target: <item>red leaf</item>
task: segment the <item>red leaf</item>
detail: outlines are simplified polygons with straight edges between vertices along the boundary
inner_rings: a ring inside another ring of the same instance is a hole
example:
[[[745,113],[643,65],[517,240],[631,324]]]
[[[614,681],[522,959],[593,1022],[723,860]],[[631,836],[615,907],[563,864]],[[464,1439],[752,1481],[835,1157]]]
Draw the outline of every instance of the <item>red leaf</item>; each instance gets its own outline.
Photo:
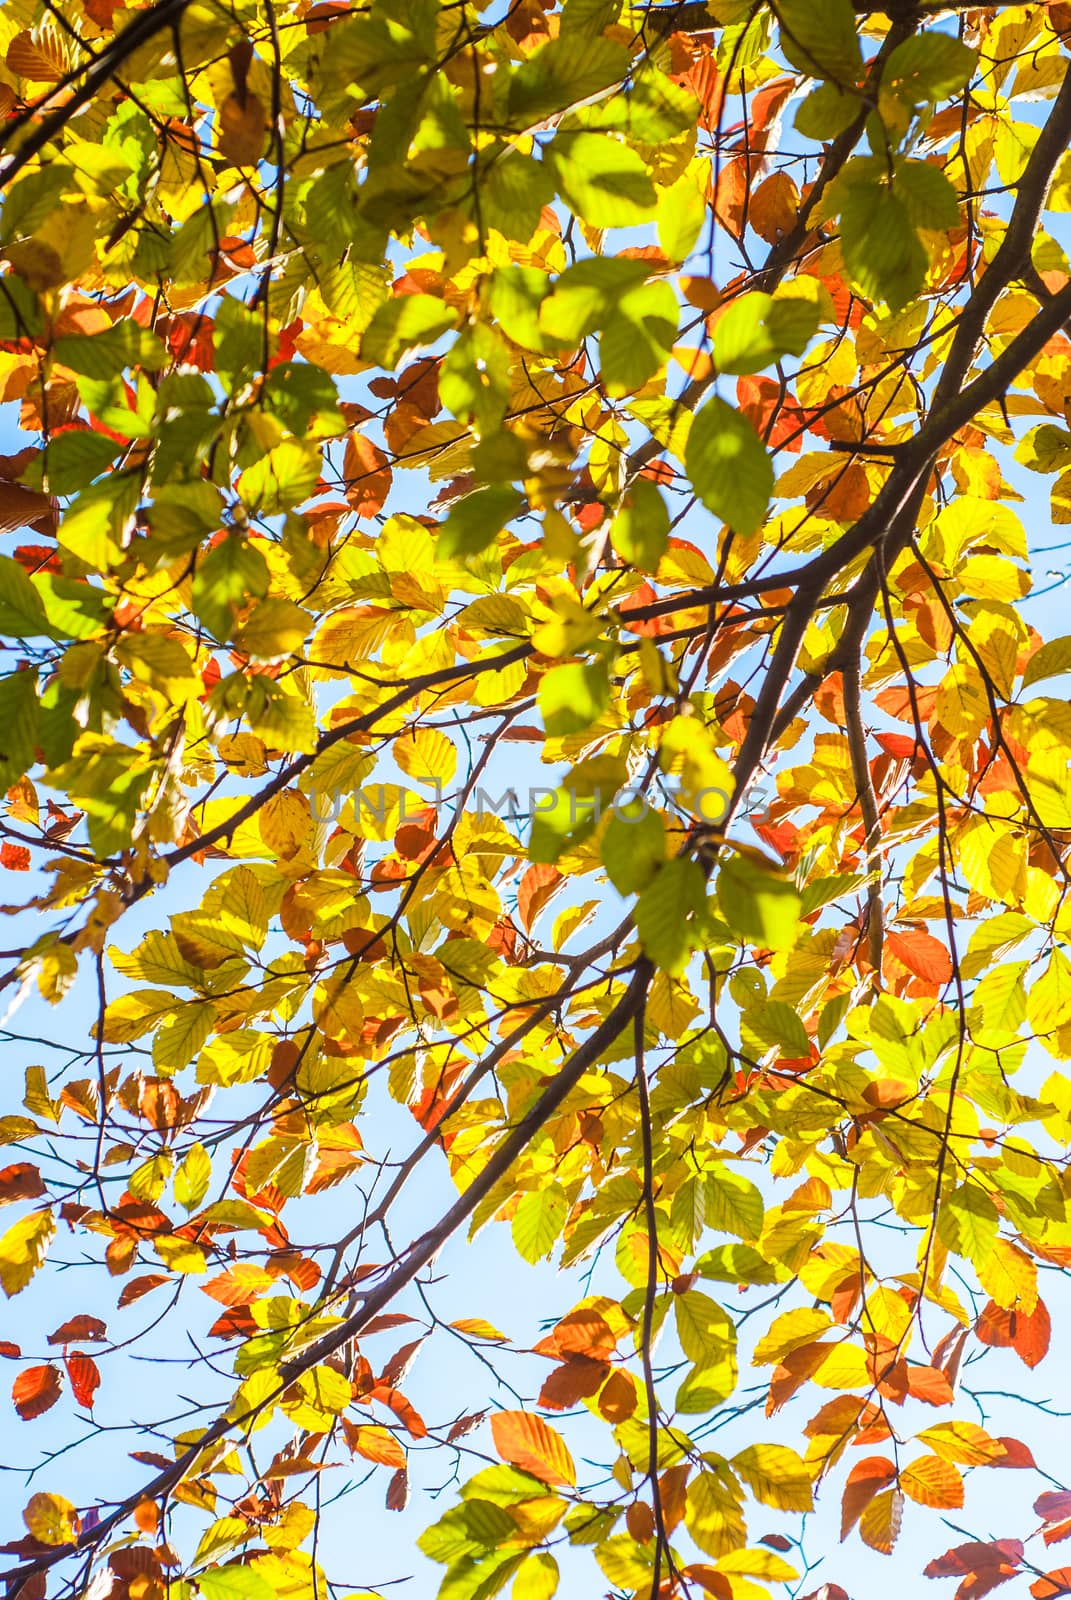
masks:
[[[73,1393],[77,1403],[92,1411],[95,1393],[100,1383],[100,1373],[95,1361],[82,1353],[75,1351],[65,1358],[65,1362]]]
[[[1033,1312],[1028,1315],[1020,1310],[1006,1310],[989,1301],[975,1325],[976,1336],[985,1344],[998,1347],[1012,1347],[1028,1367],[1033,1368],[1039,1364],[1049,1349],[1051,1330],[1049,1313],[1043,1301],[1039,1299]]]
[[[1046,1523],[1055,1523],[1071,1516],[1071,1490],[1044,1491],[1034,1502],[1033,1511]]]
[[[963,1580],[956,1591],[956,1600],[977,1600],[992,1589],[1007,1581],[1019,1571],[1023,1556],[1023,1545],[1019,1540],[1003,1539],[991,1543],[973,1542],[954,1547],[928,1564],[924,1570],[926,1577],[962,1576]]]
[[[45,1194],[45,1187],[38,1168],[29,1162],[17,1162],[0,1170],[0,1205],[20,1200],[37,1198]]]
[[[19,1374],[13,1385],[12,1396],[19,1415],[26,1421],[34,1418],[51,1408],[59,1398],[62,1388],[63,1379],[61,1370],[52,1364],[30,1367]]]
[[[943,984],[952,977],[952,962],[948,951],[938,939],[924,930],[913,930],[907,933],[889,933],[886,942],[887,948],[913,975],[928,983]]]
[[[0,866],[15,871],[28,871],[31,863],[31,857],[29,849],[5,840],[0,847]]]
[[[0,1357],[15,1359],[21,1358],[21,1350],[18,1345],[10,1341],[0,1340]]]
[[[63,1324],[53,1333],[48,1336],[48,1342],[54,1345],[93,1340],[104,1340],[107,1336],[106,1324],[99,1318],[86,1314],[78,1314]]]

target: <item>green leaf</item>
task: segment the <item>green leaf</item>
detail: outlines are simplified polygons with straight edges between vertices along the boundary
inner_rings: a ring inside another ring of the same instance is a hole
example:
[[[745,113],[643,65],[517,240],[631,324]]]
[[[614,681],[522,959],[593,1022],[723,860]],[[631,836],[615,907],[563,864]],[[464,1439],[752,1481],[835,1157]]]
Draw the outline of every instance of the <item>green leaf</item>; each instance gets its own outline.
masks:
[[[435,296],[420,293],[395,296],[378,308],[361,339],[361,356],[363,360],[389,369],[398,366],[406,356],[420,348],[432,345],[444,334],[457,324],[457,312]]]
[[[600,661],[591,663],[569,663],[551,668],[541,679],[538,690],[538,706],[549,737],[562,737],[582,731],[597,721],[610,704],[610,687],[606,662]]]
[[[1071,672],[1071,636],[1063,636],[1046,642],[1030,657],[1023,675],[1023,684],[1024,688],[1049,677],[1058,676]]]
[[[695,1270],[702,1277],[726,1283],[768,1285],[778,1281],[778,1271],[756,1250],[745,1243],[719,1245],[704,1254],[696,1261]],[[709,1182],[705,1190],[709,1195]]]
[[[906,104],[915,105],[928,101],[938,101],[959,93],[969,81],[975,69],[978,53],[949,33],[933,29],[912,35],[897,46],[888,58],[882,77],[882,87],[893,89]]]
[[[0,631],[13,638],[56,637],[49,621],[41,594],[20,564],[6,555],[0,555]]]
[[[108,436],[85,429],[77,429],[57,435],[50,440],[44,453],[43,463],[46,471],[49,491],[54,494],[66,496],[80,491],[114,462],[122,447]]]
[[[21,669],[0,679],[0,788],[7,789],[28,771],[34,763],[40,710],[37,692],[37,672],[31,669]]]
[[[626,563],[653,574],[667,549],[670,529],[670,515],[661,491],[649,479],[637,477],[623,498],[611,525],[611,542],[614,550]]]
[[[508,346],[496,330],[481,323],[473,323],[464,328],[441,364],[439,375],[439,393],[442,403],[462,422],[473,422],[477,435],[482,436],[498,428],[509,405],[511,364]]]
[[[623,80],[629,68],[629,52],[624,45],[601,36],[583,37],[573,32],[549,40],[513,71],[509,84],[508,113],[510,125],[521,132]]]
[[[721,864],[718,879],[718,898],[724,918],[735,935],[741,939],[769,949],[788,949],[795,940],[802,900],[793,885],[774,868],[741,853],[725,856]]]
[[[928,265],[927,255],[912,226],[906,204],[883,183],[872,180],[852,183],[844,186],[840,217],[841,243],[845,264],[854,282],[868,299],[888,304],[893,311],[901,309],[916,295],[923,285]]]
[[[99,380],[116,377],[126,369],[135,365],[150,371],[160,370],[167,362],[167,353],[161,341],[152,331],[126,318],[100,333],[89,335],[75,334],[59,337],[55,344],[55,356],[60,363],[80,375]]]
[[[806,138],[824,141],[833,139],[852,125],[865,109],[865,103],[860,95],[847,92],[831,82],[824,82],[817,85],[800,104],[795,115],[794,127]]]
[[[1015,450],[1015,460],[1029,470],[1044,474],[1060,471],[1071,462],[1071,431],[1046,422],[1033,428],[1025,434]]]
[[[819,323],[820,313],[817,297],[799,292],[784,293],[776,297],[759,292],[744,294],[732,302],[715,326],[713,354],[718,370],[730,374],[750,374],[778,361],[785,355],[802,356]]]
[[[299,505],[312,495],[319,479],[321,467],[321,445],[313,439],[286,439],[239,475],[236,486],[238,494],[249,509],[267,515],[273,515]]]
[[[705,904],[705,884],[701,870],[693,861],[678,857],[666,862],[639,895],[634,912],[637,931],[645,952],[655,965],[672,974],[680,974],[684,969],[692,949],[692,931],[688,925],[688,915],[700,911]]]
[[[441,560],[461,559],[478,554],[492,544],[505,526],[522,509],[522,498],[509,485],[492,485],[465,496],[452,507],[438,534],[437,557]]]
[[[941,169],[925,161],[909,160],[896,163],[894,181],[895,193],[904,203],[910,223],[915,227],[937,230],[950,230],[959,223],[959,201],[955,189]]]
[[[601,840],[601,857],[611,882],[620,894],[628,895],[644,888],[666,861],[665,831],[660,814],[634,801],[629,807],[614,808]]]
[[[554,1183],[523,1196],[512,1219],[512,1236],[515,1247],[522,1258],[533,1264],[549,1256],[563,1229],[569,1210],[569,1205],[565,1192],[559,1184]]]
[[[719,1162],[707,1171],[705,1184],[706,1218],[708,1226],[723,1232],[731,1233],[746,1241],[754,1241],[761,1234],[764,1218],[764,1205],[760,1191],[751,1181],[724,1163]]]
[[[250,1565],[235,1563],[224,1567],[211,1568],[196,1575],[197,1586],[206,1600],[275,1600],[275,1592],[270,1583]]]
[[[758,531],[765,519],[774,484],[773,464],[750,422],[717,395],[694,416],[685,451],[685,469],[693,487],[703,504],[744,538]]]
[[[265,558],[253,544],[238,533],[230,533],[210,550],[198,566],[193,585],[193,608],[196,615],[217,639],[228,640],[235,626],[235,615],[254,597],[263,596],[267,591],[269,575]]]
[[[604,133],[558,133],[543,155],[553,174],[559,191],[566,203],[590,228],[627,228],[652,219],[657,207],[656,192],[647,166],[635,151]]]
[[[709,1296],[700,1291],[692,1289],[675,1296],[673,1300],[678,1338],[685,1355],[700,1368],[711,1366],[736,1347],[736,1331],[734,1322],[727,1312]]]
[[[618,398],[643,387],[665,365],[677,333],[678,302],[669,283],[656,282],[639,286],[618,299],[613,314],[604,324],[600,340],[600,358],[604,388],[611,397]]]
[[[832,80],[843,88],[855,84],[863,74],[863,58],[858,33],[858,19],[850,0],[778,0],[776,13],[780,26],[780,48],[789,63],[809,76]]]

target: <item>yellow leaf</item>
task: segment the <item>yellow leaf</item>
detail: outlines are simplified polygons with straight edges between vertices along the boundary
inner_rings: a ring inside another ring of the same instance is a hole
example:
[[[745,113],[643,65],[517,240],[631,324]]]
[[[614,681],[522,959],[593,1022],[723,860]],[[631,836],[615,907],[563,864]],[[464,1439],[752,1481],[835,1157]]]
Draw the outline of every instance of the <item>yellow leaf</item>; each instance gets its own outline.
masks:
[[[803,1460],[793,1449],[777,1444],[757,1443],[748,1446],[732,1458],[732,1468],[762,1503],[780,1510],[806,1512],[813,1508],[811,1476]]]
[[[46,1209],[31,1212],[11,1226],[0,1239],[0,1285],[9,1298],[24,1288],[42,1264],[56,1227],[52,1212]]]
[[[900,1485],[905,1494],[920,1504],[939,1509],[950,1509],[962,1507],[964,1500],[963,1478],[954,1465],[936,1455],[922,1456],[907,1467],[900,1476]]]
[[[1038,1303],[1037,1269],[1033,1260],[1011,1242],[999,1237],[993,1241],[992,1250],[975,1263],[981,1285],[994,1303],[1004,1309],[1016,1309],[1029,1316]]]

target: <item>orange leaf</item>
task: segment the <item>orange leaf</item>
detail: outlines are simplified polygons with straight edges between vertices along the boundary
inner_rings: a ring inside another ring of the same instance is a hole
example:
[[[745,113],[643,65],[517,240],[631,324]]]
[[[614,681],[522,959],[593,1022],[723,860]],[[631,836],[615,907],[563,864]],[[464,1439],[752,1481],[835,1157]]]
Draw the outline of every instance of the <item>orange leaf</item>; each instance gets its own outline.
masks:
[[[518,887],[517,896],[517,908],[526,932],[530,932],[535,921],[564,880],[557,868],[548,864],[534,864],[527,869]]]
[[[948,981],[952,975],[952,962],[948,951],[938,939],[924,930],[913,930],[906,933],[889,933],[886,942],[887,948],[913,975],[928,983],[941,984]]]
[[[496,1449],[503,1460],[549,1484],[576,1485],[576,1471],[571,1456],[559,1435],[537,1416],[517,1411],[506,1411],[495,1414],[490,1421]]]
[[[12,1396],[19,1415],[26,1421],[34,1418],[51,1408],[60,1396],[63,1380],[61,1370],[52,1364],[30,1367],[19,1374],[13,1385]]]
[[[20,1200],[37,1198],[45,1194],[45,1188],[38,1168],[29,1162],[17,1162],[0,1170],[0,1205]]]
[[[80,1352],[73,1352],[64,1360],[74,1396],[78,1404],[91,1411],[95,1393],[100,1383],[100,1372],[94,1360]]]
[[[379,513],[391,489],[393,478],[387,455],[374,443],[362,435],[353,432],[347,441],[343,461],[346,499],[359,517],[371,518]]]
[[[609,1372],[608,1363],[580,1355],[571,1357],[552,1371],[542,1385],[538,1400],[540,1406],[548,1409],[563,1410],[570,1408],[580,1400],[597,1393]]]
[[[960,1508],[964,1502],[963,1479],[956,1467],[934,1455],[920,1457],[901,1473],[900,1484],[905,1494],[920,1504],[940,1509]]]
[[[627,1420],[635,1411],[638,1403],[635,1381],[628,1372],[620,1369],[611,1374],[599,1395],[598,1406],[600,1414],[608,1421],[614,1424]]]
[[[420,1415],[401,1392],[387,1385],[378,1384],[370,1391],[370,1398],[388,1407],[398,1416],[412,1437],[419,1438],[426,1436],[427,1426]]]
[[[691,1564],[683,1569],[684,1576],[700,1587],[706,1593],[715,1597],[715,1600],[732,1600],[734,1591],[729,1578],[713,1567],[705,1564]]]
[[[1037,1367],[1048,1351],[1051,1334],[1051,1324],[1048,1311],[1043,1301],[1039,1299],[1033,1311],[1028,1314],[1016,1309],[1006,1310],[998,1307],[991,1301],[985,1307],[975,1326],[977,1337],[988,1346],[1011,1347],[1029,1368]]]
[[[866,1457],[854,1466],[849,1474],[842,1497],[841,1539],[844,1539],[876,1494],[895,1480],[896,1470],[894,1463],[886,1456]]]
[[[615,1350],[617,1339],[603,1317],[593,1310],[585,1307],[570,1313],[559,1322],[550,1337],[559,1355],[582,1355],[603,1360]]]
[[[1055,1596],[1071,1593],[1071,1567],[1064,1567],[1047,1573],[1030,1585],[1030,1593],[1038,1600],[1051,1600]]]
[[[28,871],[31,864],[31,856],[28,848],[5,840],[0,847],[0,866],[13,871]]]
[[[385,1428],[377,1426],[356,1426],[347,1419],[342,1419],[347,1441],[352,1451],[368,1460],[389,1466],[396,1469],[404,1467],[407,1459],[405,1450],[395,1437]]]

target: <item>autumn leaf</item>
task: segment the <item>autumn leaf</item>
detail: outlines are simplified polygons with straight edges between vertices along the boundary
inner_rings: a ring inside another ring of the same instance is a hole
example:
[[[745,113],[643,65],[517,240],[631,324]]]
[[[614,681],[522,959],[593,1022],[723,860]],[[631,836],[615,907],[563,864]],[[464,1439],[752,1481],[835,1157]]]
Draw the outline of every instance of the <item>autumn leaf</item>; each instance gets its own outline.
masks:
[[[575,1466],[569,1453],[559,1435],[539,1418],[528,1413],[504,1411],[494,1414],[491,1419],[491,1428],[496,1450],[502,1459],[549,1484],[574,1484],[576,1480]]]
[[[23,1420],[30,1420],[42,1414],[53,1406],[59,1398],[62,1388],[62,1374],[59,1368],[52,1364],[34,1366],[20,1372],[13,1385],[12,1394],[16,1409]]]

